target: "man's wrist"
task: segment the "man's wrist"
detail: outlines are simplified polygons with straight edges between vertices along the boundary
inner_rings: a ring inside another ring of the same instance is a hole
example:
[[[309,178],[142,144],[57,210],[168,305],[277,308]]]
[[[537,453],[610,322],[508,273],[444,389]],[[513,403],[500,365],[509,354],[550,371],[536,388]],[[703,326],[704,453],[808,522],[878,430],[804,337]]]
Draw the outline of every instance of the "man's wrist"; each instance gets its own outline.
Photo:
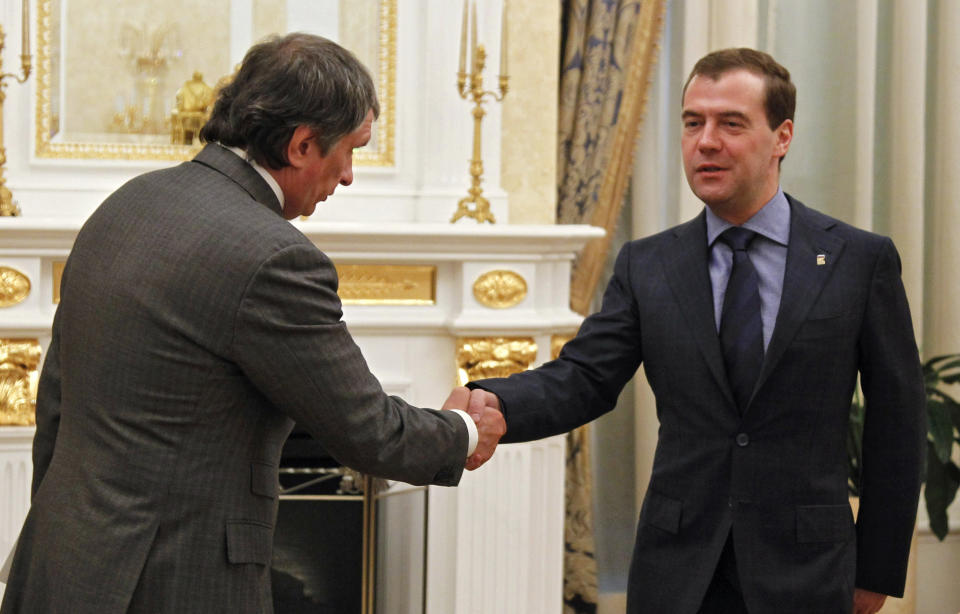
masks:
[[[454,409],[452,411],[460,415],[463,419],[467,428],[468,434],[468,444],[466,453],[464,458],[467,458],[473,454],[477,446],[479,437],[477,428],[472,418],[464,410]]]

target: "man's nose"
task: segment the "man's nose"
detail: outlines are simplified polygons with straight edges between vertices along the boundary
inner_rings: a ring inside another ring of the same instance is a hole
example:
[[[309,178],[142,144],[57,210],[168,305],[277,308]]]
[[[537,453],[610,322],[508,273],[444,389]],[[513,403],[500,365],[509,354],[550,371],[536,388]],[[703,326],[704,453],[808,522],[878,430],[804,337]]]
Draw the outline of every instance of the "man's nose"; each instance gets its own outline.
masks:
[[[704,126],[698,141],[698,148],[702,150],[715,150],[720,148],[721,146],[716,124],[708,121]]]
[[[352,163],[345,171],[342,175],[340,180],[340,184],[344,186],[349,186],[353,180]]]

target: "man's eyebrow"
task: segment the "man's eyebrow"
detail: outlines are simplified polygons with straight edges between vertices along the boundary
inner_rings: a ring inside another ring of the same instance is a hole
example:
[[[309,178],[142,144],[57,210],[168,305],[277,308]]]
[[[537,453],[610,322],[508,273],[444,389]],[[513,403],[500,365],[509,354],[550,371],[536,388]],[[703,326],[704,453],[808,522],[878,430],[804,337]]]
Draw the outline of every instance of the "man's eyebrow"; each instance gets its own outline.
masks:
[[[742,112],[730,110],[732,111],[725,111],[717,113],[718,116],[724,119],[732,119],[730,118],[740,119],[744,121],[748,121],[747,115]],[[681,117],[683,119],[704,117],[704,113],[691,110],[683,110]]]
[[[735,118],[747,121],[748,119],[747,115],[742,112],[738,111],[726,111],[718,114],[723,118],[727,119],[731,118]]]

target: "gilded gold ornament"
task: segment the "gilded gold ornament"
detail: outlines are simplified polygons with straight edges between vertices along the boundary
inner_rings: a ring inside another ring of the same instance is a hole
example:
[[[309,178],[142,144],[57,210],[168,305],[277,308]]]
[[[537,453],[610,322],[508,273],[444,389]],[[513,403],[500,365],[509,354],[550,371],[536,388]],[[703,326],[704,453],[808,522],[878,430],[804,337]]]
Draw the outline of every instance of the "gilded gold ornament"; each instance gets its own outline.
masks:
[[[475,380],[493,377],[504,377],[529,369],[536,358],[537,346],[532,337],[490,337],[486,338],[462,338],[458,340],[456,356],[459,386]]]
[[[504,309],[512,307],[523,301],[527,294],[527,285],[525,279],[517,273],[509,270],[494,270],[485,273],[476,279],[473,285],[473,294],[477,301],[483,305],[491,308]]]
[[[64,269],[66,263],[63,261],[53,262],[52,271],[52,275],[53,291],[52,295],[54,304],[59,304],[61,297],[61,281]]]
[[[344,304],[369,305],[432,305],[436,303],[435,289],[436,285],[436,267],[427,265],[389,265],[341,264],[335,266],[339,277],[338,295]]]
[[[31,288],[31,284],[29,278],[21,272],[15,269],[4,266],[0,266],[0,307],[8,307],[20,303],[29,295]]]
[[[555,360],[559,355],[564,345],[573,338],[573,335],[565,334],[564,335],[556,334],[551,337],[551,359]]]
[[[38,339],[0,339],[0,426],[25,426],[35,424],[35,413],[37,386],[39,378],[38,366],[40,362],[41,351]]]

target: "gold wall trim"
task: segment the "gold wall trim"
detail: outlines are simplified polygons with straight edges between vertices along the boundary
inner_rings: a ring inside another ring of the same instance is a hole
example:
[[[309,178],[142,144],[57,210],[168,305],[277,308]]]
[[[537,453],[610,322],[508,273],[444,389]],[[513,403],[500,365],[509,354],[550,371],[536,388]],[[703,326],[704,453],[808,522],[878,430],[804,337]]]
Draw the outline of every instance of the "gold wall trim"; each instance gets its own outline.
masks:
[[[436,305],[436,267],[427,265],[382,265],[360,264],[337,264],[336,268],[339,278],[339,297],[344,304],[367,305]]]
[[[380,100],[381,112],[377,122],[377,148],[375,152],[363,149],[354,153],[354,164],[364,166],[393,166],[395,162],[395,101],[397,54],[397,0],[381,0],[379,10],[380,20],[378,93]]]
[[[551,337],[551,359],[554,360],[558,357],[564,345],[573,338],[573,335],[568,334],[560,335],[558,334]]]
[[[458,379],[458,385],[464,385],[471,381],[493,377],[504,377],[529,369],[536,358],[537,345],[532,337],[484,337],[458,338],[456,356]]]
[[[200,146],[161,144],[109,142],[54,142],[50,134],[53,125],[51,52],[52,42],[51,0],[37,0],[36,125],[36,156],[40,158],[91,159],[111,160],[116,159],[139,160],[178,161],[190,160],[199,152]],[[381,110],[377,125],[377,151],[363,150],[354,153],[354,164],[358,166],[393,166],[395,162],[395,101],[397,53],[396,49],[397,27],[397,0],[380,0],[379,64],[378,92]]]
[[[31,283],[27,275],[16,269],[6,266],[0,266],[0,308],[9,307],[24,301],[31,291]]]
[[[0,342],[0,426],[26,426],[35,424],[35,410],[41,348],[37,339],[16,339],[2,338]]]
[[[494,270],[485,273],[477,278],[473,285],[473,294],[477,301],[483,305],[491,308],[502,309],[513,307],[523,301],[527,294],[527,284],[525,279],[518,273],[508,270]]]
[[[66,263],[63,261],[58,261],[53,263],[52,267],[53,299],[53,304],[59,304],[61,299],[61,281],[64,269]]]

